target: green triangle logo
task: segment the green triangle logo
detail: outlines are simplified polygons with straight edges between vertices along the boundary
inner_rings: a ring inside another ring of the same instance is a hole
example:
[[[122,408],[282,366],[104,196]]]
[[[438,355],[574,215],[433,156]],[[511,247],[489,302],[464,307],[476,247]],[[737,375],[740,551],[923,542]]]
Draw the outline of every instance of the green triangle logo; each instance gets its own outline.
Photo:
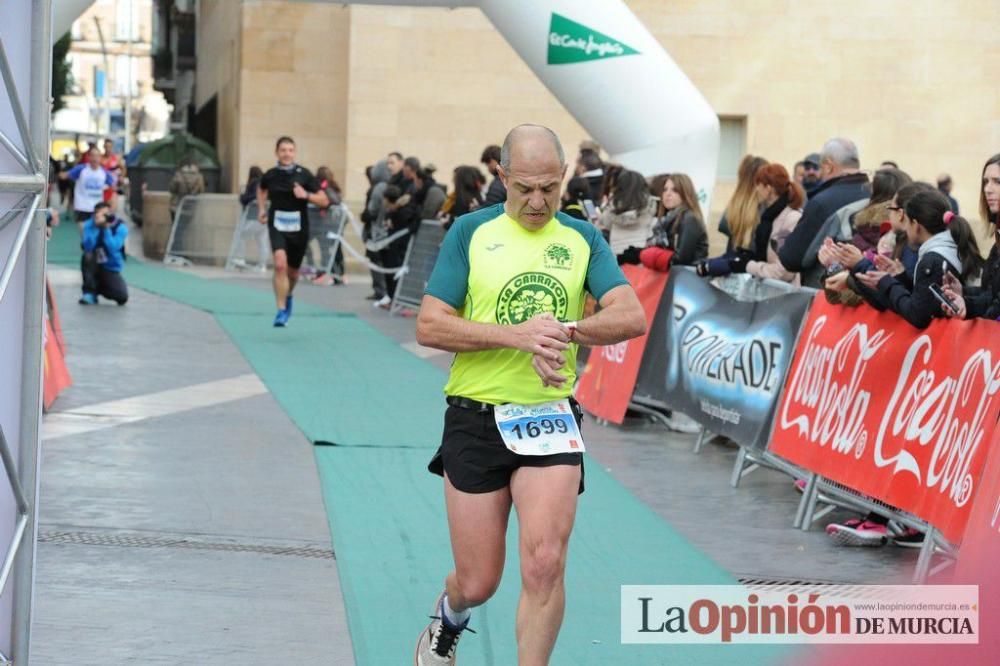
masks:
[[[550,25],[547,64],[552,65],[570,64],[605,59],[622,56],[640,54],[637,50],[619,41],[553,12]]]

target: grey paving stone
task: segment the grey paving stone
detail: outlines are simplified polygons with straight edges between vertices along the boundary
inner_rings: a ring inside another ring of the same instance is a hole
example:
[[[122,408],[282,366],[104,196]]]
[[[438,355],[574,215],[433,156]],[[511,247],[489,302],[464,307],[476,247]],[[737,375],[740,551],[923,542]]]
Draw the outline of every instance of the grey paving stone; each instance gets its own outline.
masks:
[[[43,442],[32,664],[354,664],[335,559],[315,556],[332,548],[311,446],[269,394]],[[74,384],[55,404],[56,411],[247,374],[252,370],[210,315],[134,289],[128,306],[79,307],[72,275],[62,273],[56,281]],[[305,555],[276,554],[287,548]]]

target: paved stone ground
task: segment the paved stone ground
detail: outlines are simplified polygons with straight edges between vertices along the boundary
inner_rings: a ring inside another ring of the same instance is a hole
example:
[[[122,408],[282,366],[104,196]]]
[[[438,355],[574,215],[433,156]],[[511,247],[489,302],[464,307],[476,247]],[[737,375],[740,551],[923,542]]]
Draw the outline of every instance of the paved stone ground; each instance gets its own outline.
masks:
[[[181,411],[106,428],[43,439],[33,664],[354,664],[337,573],[311,445],[266,391],[254,396]],[[79,427],[100,425],[102,413],[114,411],[109,401],[151,394],[188,387],[252,374],[252,370],[210,315],[134,289],[128,306],[78,307],[79,278],[71,271],[52,269],[75,384],[58,401],[42,428],[45,435],[60,435],[54,423]]]

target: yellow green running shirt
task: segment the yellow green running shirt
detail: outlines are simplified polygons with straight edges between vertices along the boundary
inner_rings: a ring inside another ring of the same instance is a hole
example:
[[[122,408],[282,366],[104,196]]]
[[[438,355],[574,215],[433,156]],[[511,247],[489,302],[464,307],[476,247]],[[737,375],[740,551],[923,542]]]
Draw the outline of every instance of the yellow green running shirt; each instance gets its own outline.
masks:
[[[611,289],[628,283],[606,241],[594,225],[560,213],[542,229],[531,232],[507,215],[502,203],[461,216],[448,231],[425,292],[449,304],[470,321],[513,326],[547,310],[561,321],[577,321],[583,314],[586,291],[599,300]],[[531,365],[530,354],[507,348],[456,354],[445,389],[446,395],[459,396],[491,404],[534,404],[565,398],[571,394],[576,375],[576,345],[571,343],[562,373],[568,380],[561,388],[545,387]]]

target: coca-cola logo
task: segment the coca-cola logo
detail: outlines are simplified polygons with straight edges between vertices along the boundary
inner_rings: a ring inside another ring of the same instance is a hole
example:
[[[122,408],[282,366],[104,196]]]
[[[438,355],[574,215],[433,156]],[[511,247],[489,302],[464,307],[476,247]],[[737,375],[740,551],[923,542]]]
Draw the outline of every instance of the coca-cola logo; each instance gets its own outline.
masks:
[[[962,506],[971,498],[974,481],[969,471],[974,456],[985,436],[984,423],[1000,386],[1000,361],[994,363],[990,352],[982,349],[973,352],[956,375],[938,375],[929,365],[933,355],[933,341],[924,334],[912,343],[903,361],[894,391],[882,418],[874,447],[874,461],[877,467],[892,467],[892,474],[911,473],[917,482],[945,494],[958,506]],[[934,447],[923,475],[919,462],[907,447],[914,445],[925,447],[932,443]]]
[[[893,376],[866,377],[869,363],[893,336],[881,328],[872,333],[865,323],[854,324],[831,348],[817,340],[828,320],[820,315],[806,335],[799,361],[791,378],[779,418],[779,428],[796,431],[801,438],[839,454],[866,458],[866,441],[873,439],[870,458],[877,468],[885,468],[893,475],[909,475],[918,483],[948,497],[959,508],[971,499],[974,482],[969,468],[986,434],[987,417],[994,412],[993,404],[1000,387],[1000,363],[985,349],[972,349],[961,366],[943,373],[934,363],[934,341],[928,334],[920,335],[910,343],[900,364],[893,367]],[[878,401],[880,412],[867,419],[873,393],[891,388],[888,401]],[[868,425],[872,426],[873,436],[869,436]]]
[[[861,382],[869,361],[892,336],[881,330],[870,336],[867,325],[860,323],[856,324],[831,347],[820,344],[816,340],[828,321],[824,315],[817,318],[805,339],[799,362],[789,383],[786,398],[780,414],[780,427],[787,430],[795,428],[800,436],[821,446],[832,445],[831,449],[840,453],[848,453],[857,446],[859,455],[863,450],[866,440],[863,430],[863,420],[871,400],[871,393],[861,389]]]

